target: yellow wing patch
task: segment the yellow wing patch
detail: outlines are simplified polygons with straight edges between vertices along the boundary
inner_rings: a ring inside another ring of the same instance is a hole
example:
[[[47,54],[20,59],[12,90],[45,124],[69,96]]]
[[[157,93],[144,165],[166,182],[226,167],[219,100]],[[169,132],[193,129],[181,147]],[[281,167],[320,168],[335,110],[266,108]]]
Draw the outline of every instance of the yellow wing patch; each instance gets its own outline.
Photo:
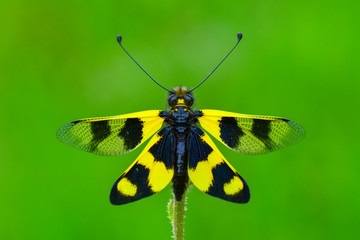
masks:
[[[125,197],[126,196],[134,197],[137,191],[137,187],[136,185],[131,183],[127,178],[123,178],[118,182],[117,187],[118,191],[122,193]]]
[[[228,112],[215,110],[202,110],[203,116],[199,117],[199,121],[202,127],[221,142],[230,148],[241,153],[256,154],[264,153],[283,148],[296,142],[303,138],[305,135],[305,131],[301,126],[294,122],[283,118],[267,116],[248,115]]]
[[[224,192],[228,195],[234,195],[238,193],[243,189],[244,185],[242,181],[241,181],[239,177],[235,176],[229,182],[225,184],[224,185]]]

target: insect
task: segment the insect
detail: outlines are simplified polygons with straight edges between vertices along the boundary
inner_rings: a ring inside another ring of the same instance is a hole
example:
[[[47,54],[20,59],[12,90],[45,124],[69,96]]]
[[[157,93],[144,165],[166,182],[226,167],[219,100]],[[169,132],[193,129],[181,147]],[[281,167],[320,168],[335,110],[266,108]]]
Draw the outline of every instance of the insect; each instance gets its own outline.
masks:
[[[77,120],[69,123],[60,128],[57,133],[58,139],[65,143],[85,151],[100,155],[115,156],[127,153],[135,149],[151,137],[145,148],[134,162],[116,181],[111,189],[110,200],[112,204],[117,205],[129,203],[152,195],[162,190],[171,182],[176,202],[181,200],[190,180],[198,189],[207,194],[224,200],[236,203],[245,203],[249,201],[250,197],[249,187],[245,181],[229,163],[221,153],[207,133],[211,135],[232,150],[247,154],[260,154],[274,151],[294,143],[304,137],[305,133],[300,125],[288,119],[276,117],[249,115],[215,110],[202,110],[196,111],[192,109],[194,99],[192,94],[193,90],[200,86],[219,66],[235,48],[243,36],[239,32],[236,44],[204,80],[190,90],[181,86],[170,90],[161,85],[148,74],[123,47],[121,35],[117,39],[121,47],[140,68],[157,84],[169,92],[168,101],[170,111],[151,110],[109,117],[100,117]]]

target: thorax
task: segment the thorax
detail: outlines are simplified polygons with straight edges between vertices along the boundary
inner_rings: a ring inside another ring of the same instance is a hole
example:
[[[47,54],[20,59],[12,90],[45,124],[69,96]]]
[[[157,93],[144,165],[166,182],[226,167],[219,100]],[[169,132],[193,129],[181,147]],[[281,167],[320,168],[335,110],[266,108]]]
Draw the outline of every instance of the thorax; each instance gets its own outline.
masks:
[[[168,124],[174,129],[178,131],[175,131],[181,134],[185,133],[189,127],[191,127],[193,123],[192,118],[192,113],[191,109],[184,107],[175,107],[169,112],[170,118]]]

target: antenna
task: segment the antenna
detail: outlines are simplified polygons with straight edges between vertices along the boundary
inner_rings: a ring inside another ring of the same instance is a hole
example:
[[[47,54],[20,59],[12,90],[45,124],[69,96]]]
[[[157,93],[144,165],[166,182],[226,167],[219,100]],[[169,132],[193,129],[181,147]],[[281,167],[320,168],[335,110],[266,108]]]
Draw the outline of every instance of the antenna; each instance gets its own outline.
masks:
[[[236,47],[240,41],[242,37],[242,33],[238,33],[237,36],[238,39],[235,45],[234,46],[228,53],[220,62],[207,76],[204,80],[203,79],[200,83],[190,90],[187,92],[191,92],[192,91],[198,87],[208,79],[215,71],[223,62],[230,54]]]
[[[117,40],[122,49],[126,52],[126,53],[140,68],[143,72],[146,72],[144,73],[150,77],[150,79],[151,79],[157,84],[161,87],[169,92],[173,92],[172,91],[166,88],[159,83],[148,74],[140,65],[128,52],[123,46],[122,43],[122,37],[123,36],[119,35],[117,36]]]

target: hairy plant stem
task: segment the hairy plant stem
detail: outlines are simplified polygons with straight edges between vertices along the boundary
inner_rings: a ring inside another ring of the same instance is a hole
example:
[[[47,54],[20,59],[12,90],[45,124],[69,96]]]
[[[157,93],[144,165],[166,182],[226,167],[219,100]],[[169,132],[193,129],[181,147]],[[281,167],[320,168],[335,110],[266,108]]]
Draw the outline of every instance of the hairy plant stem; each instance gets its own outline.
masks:
[[[173,228],[173,234],[174,234],[173,238],[176,240],[184,240],[184,222],[186,206],[186,189],[180,201],[176,200],[175,196],[169,201],[168,208],[169,217],[171,221]]]

